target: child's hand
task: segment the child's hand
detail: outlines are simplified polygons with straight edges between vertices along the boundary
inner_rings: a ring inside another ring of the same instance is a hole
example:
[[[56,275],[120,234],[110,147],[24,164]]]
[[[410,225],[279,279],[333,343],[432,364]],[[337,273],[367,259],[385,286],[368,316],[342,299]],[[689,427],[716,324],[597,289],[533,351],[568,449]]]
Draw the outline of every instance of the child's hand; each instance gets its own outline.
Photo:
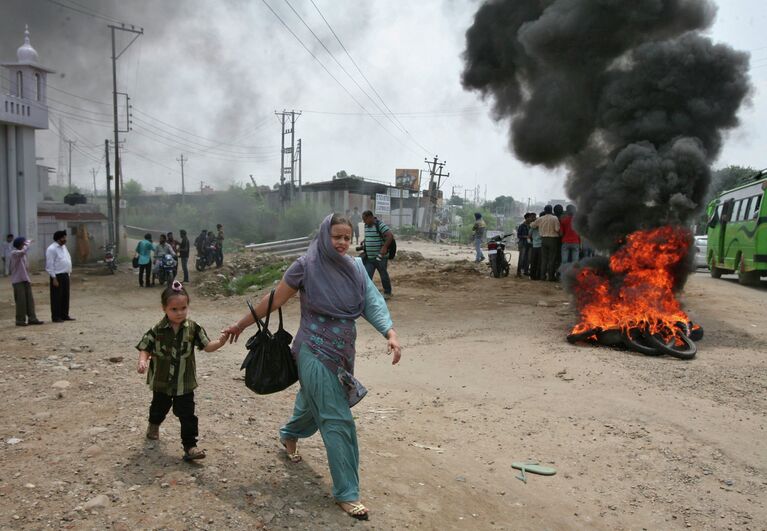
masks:
[[[147,371],[151,357],[142,354],[139,358],[137,370],[138,373],[141,374],[145,373]]]
[[[218,339],[219,343],[220,341],[223,347],[229,339],[229,334],[222,332]]]

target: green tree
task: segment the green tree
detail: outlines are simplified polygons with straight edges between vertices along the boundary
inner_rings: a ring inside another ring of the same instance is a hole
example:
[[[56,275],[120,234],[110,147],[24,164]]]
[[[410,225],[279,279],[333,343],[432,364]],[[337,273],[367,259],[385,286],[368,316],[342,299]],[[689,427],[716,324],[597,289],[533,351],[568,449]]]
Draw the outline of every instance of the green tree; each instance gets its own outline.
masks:
[[[455,195],[452,195],[448,202],[448,205],[459,206],[463,206],[464,204],[464,199],[459,196]]]
[[[123,191],[123,198],[130,201],[143,194],[144,190],[142,185],[138,182],[133,179],[130,179],[123,184],[122,193]]]
[[[727,167],[716,170],[712,173],[711,185],[710,185],[706,200],[706,203],[724,191],[735,187],[748,181],[758,171],[750,167],[744,167],[732,165]]]

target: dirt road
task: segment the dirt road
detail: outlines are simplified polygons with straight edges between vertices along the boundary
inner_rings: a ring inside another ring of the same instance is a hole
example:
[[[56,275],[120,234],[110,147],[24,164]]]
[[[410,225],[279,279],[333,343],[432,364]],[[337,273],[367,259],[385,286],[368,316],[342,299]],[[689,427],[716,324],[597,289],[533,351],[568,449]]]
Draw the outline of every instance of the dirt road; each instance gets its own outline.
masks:
[[[71,528],[334,529],[352,526],[379,529],[764,529],[767,521],[767,455],[765,425],[767,394],[765,288],[747,288],[699,273],[691,278],[683,298],[689,313],[706,328],[698,357],[692,361],[645,357],[611,349],[573,346],[563,340],[574,319],[566,296],[557,285],[513,278],[489,279],[486,267],[459,261],[471,257],[471,250],[403,243],[401,249],[417,249],[441,261],[396,262],[391,266],[395,295],[390,305],[404,348],[402,364],[391,367],[383,341],[367,323],[359,323],[357,375],[371,392],[355,409],[360,442],[363,499],[373,512],[371,522],[357,524],[333,506],[323,445],[317,436],[302,444],[303,464],[287,463],[276,446],[277,430],[291,410],[294,390],[264,397],[249,393],[241,380],[242,343],[198,357],[200,444],[210,455],[196,466],[181,462],[176,418],[166,420],[159,444],[143,439],[150,394],[135,370],[135,345],[142,333],[160,318],[159,290],[139,289],[132,271],[104,277],[99,270],[77,270],[73,276],[72,314],[78,321],[27,328],[13,327],[12,293],[5,281],[0,288],[0,326],[4,339],[0,354],[0,528]],[[244,297],[205,299],[195,295],[192,284],[191,314],[211,333],[245,312]],[[530,459],[558,468],[555,477],[529,476],[526,484],[516,479],[510,463]],[[49,322],[46,278],[34,276],[39,316]],[[299,315],[297,302],[289,303],[286,314],[289,329],[295,329]]]

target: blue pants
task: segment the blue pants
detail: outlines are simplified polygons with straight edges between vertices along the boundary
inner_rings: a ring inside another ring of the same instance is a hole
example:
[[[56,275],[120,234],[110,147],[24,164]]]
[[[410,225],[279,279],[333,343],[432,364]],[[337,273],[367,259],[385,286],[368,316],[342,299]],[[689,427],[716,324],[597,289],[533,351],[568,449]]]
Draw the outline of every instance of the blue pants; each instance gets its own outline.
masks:
[[[482,239],[477,237],[476,239],[475,237],[475,248],[476,254],[475,261],[477,262],[481,261],[484,257],[484,255],[482,251]]]
[[[374,258],[364,260],[364,265],[369,277],[372,281],[376,269],[379,272],[383,289],[385,294],[392,294],[392,288],[390,278],[387,269],[388,257],[382,257],[379,261]]]
[[[314,356],[306,346],[302,346],[298,358],[299,379],[301,387],[296,397],[293,415],[286,425],[280,429],[280,439],[296,440],[309,437],[319,430],[324,442],[333,483],[333,496],[336,501],[346,502],[359,500],[359,454],[354,420],[345,394],[337,377]]]
[[[580,244],[576,243],[563,243],[561,247],[561,260],[562,264],[566,264],[576,262],[579,260]]]

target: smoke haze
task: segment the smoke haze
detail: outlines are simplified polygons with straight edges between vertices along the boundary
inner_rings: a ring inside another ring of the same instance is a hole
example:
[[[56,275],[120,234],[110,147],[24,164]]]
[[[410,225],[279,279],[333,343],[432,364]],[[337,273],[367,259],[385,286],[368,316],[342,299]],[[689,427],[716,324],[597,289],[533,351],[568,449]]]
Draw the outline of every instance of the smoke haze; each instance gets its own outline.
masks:
[[[510,146],[522,161],[553,168],[564,164],[569,171],[565,190],[578,207],[575,227],[598,248],[613,249],[624,236],[636,230],[670,224],[685,224],[700,207],[710,179],[710,165],[722,148],[722,131],[738,126],[737,111],[749,93],[749,55],[722,44],[715,44],[700,32],[713,24],[716,9],[708,0],[639,0],[631,2],[616,0],[493,0],[483,3],[466,35],[464,87],[491,99],[496,120],[510,119]]]

